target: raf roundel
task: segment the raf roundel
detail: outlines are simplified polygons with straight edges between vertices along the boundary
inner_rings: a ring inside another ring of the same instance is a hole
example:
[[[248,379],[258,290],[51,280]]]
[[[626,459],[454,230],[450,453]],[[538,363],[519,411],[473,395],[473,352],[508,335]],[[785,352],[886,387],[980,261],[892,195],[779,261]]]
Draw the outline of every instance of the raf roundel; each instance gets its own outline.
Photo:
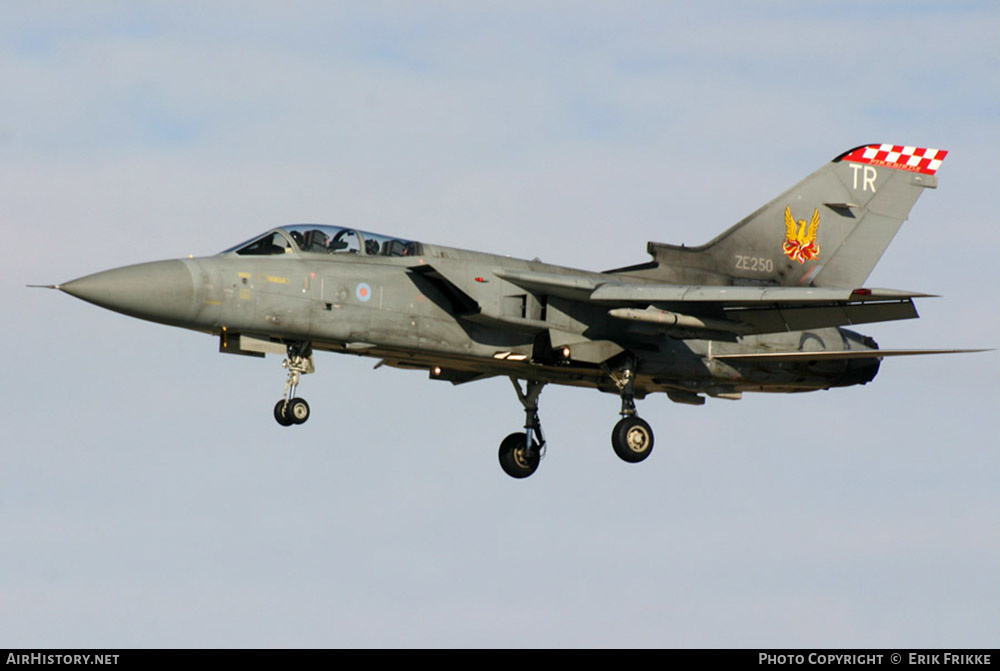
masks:
[[[372,291],[370,286],[366,283],[360,283],[356,289],[356,297],[362,302],[367,302],[371,297]]]

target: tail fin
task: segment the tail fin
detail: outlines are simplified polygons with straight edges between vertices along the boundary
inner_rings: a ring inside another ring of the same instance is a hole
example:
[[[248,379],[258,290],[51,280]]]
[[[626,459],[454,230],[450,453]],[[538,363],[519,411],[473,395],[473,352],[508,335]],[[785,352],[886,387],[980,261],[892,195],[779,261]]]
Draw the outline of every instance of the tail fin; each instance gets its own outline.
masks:
[[[873,144],[861,146],[845,152],[707,244],[690,248],[651,242],[647,248],[656,263],[622,269],[616,272],[681,283],[718,285],[747,284],[860,288],[878,262],[924,188],[936,188],[936,172],[948,151],[915,147]]]

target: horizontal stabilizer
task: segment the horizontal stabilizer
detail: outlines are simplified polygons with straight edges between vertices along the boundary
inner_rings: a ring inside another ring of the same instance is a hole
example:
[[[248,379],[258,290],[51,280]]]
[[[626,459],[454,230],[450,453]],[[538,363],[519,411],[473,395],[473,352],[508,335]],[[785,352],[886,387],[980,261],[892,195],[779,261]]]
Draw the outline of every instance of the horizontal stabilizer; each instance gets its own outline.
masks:
[[[835,351],[818,351],[778,352],[716,355],[710,358],[721,360],[746,361],[793,362],[816,360],[834,360],[882,358],[886,357],[962,353],[973,353],[991,351],[987,349],[927,349],[923,350],[857,350]]]

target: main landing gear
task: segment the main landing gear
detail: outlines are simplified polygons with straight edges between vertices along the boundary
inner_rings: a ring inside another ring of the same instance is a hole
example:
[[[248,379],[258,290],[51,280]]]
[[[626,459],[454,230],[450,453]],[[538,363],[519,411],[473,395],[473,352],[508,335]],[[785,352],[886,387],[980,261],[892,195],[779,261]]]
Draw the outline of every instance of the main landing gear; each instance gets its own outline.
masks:
[[[282,426],[290,426],[294,424],[301,424],[308,420],[310,413],[309,405],[303,398],[295,397],[295,393],[300,379],[300,375],[314,372],[311,347],[309,343],[294,343],[286,345],[288,356],[282,363],[282,367],[288,369],[288,376],[286,381],[284,398],[278,401],[274,408],[274,419]]]
[[[546,382],[527,380],[523,390],[516,378],[511,377],[511,382],[524,409],[526,417],[524,431],[510,434],[501,442],[498,455],[501,467],[509,476],[520,479],[528,477],[535,472],[544,453],[546,444],[538,414],[538,399]],[[654,443],[653,432],[649,424],[637,415],[634,398],[635,361],[628,358],[624,366],[614,369],[606,368],[606,373],[618,388],[621,399],[620,419],[612,430],[612,447],[619,458],[628,463],[637,463],[646,459],[651,453]]]
[[[511,377],[511,381],[524,408],[526,417],[524,431],[510,434],[501,442],[498,455],[501,467],[509,476],[520,479],[532,475],[537,468],[544,453],[545,441],[538,414],[538,399],[545,383],[531,380],[525,381],[525,391],[522,390],[516,378]]]
[[[653,432],[649,424],[639,417],[636,413],[634,398],[635,364],[631,359],[621,368],[615,371],[607,370],[609,376],[618,388],[621,399],[621,407],[620,414],[622,418],[615,426],[612,432],[612,445],[615,452],[622,460],[631,463],[637,463],[647,458],[653,449],[654,441]]]

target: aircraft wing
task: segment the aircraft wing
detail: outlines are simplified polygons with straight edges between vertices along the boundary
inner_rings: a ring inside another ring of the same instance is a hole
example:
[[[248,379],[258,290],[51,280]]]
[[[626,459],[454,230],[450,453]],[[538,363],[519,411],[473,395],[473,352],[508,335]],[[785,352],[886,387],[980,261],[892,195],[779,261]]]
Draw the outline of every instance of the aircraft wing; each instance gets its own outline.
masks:
[[[912,299],[933,296],[925,293],[887,289],[856,289],[817,287],[672,285],[664,283],[625,282],[594,276],[502,270],[495,275],[524,289],[572,300],[607,306],[609,315],[618,319],[684,331],[694,337],[702,337],[706,332],[745,335],[770,333],[914,318],[919,317]]]
[[[880,349],[874,351],[868,350],[821,351],[773,352],[742,353],[714,355],[712,359],[752,362],[790,362],[832,360],[883,358],[887,357],[928,355],[962,353],[971,353],[991,351],[987,349],[926,349],[884,350]]]
[[[653,284],[607,283],[597,287],[591,294],[591,301],[609,303],[632,302],[664,303],[677,302],[699,302],[735,305],[812,303],[853,301],[863,302],[904,299],[931,296],[923,293],[884,289],[866,289],[858,290],[835,288],[797,287],[711,286],[677,286]]]

